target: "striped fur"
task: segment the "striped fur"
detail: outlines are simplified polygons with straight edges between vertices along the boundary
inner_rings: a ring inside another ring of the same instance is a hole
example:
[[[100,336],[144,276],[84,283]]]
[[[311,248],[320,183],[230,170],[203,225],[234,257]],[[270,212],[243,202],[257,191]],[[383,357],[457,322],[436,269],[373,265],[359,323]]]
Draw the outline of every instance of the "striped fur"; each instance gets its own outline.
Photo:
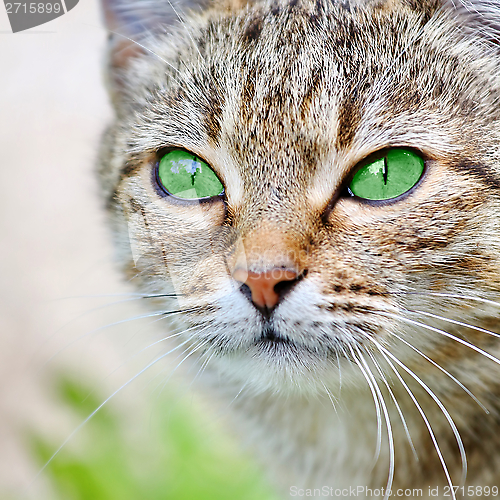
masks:
[[[242,1],[184,5],[179,22],[169,3],[105,1],[109,27],[140,42],[140,46],[116,34],[111,39],[109,85],[117,116],[103,139],[100,174],[122,264],[144,294],[176,293],[184,313],[175,324],[190,330],[178,337],[203,365],[205,381],[231,402],[235,426],[254,448],[286,497],[290,487],[323,487],[422,488],[425,498],[431,487],[463,484],[466,455],[468,472],[464,485],[500,486],[500,88],[500,54],[498,46],[500,7],[494,1],[382,0],[365,1],[283,0],[247,3]],[[400,200],[383,203],[362,203],[342,195],[345,183],[357,163],[380,149],[396,146],[416,148],[426,157],[426,171],[418,186]],[[225,199],[206,203],[179,202],[162,194],[155,184],[154,169],[162,150],[180,146],[207,160],[225,184]],[[249,271],[261,272],[279,266],[295,268],[302,277],[266,321],[231,276],[231,270],[243,262]],[[158,298],[167,312],[173,304]]]

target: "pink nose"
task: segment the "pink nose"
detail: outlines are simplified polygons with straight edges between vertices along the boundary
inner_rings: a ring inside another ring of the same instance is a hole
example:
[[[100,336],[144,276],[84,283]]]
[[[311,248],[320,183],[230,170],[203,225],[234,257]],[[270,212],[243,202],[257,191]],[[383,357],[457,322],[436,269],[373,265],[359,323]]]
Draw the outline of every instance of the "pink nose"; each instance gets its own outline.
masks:
[[[274,287],[280,282],[297,280],[298,274],[290,270],[274,269],[263,273],[248,272],[242,269],[237,269],[233,274],[233,278],[238,281],[245,284],[250,288],[252,296],[252,302],[257,306],[263,308],[271,309],[275,307],[279,301],[280,298]]]

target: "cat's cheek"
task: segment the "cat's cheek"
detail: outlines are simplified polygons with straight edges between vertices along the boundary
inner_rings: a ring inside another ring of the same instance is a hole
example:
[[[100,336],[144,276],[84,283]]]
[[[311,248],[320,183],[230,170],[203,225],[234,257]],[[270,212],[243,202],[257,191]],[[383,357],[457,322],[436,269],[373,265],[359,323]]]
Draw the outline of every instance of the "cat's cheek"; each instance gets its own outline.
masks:
[[[218,288],[210,285],[216,276],[225,273],[225,268],[216,247],[221,245],[224,239],[222,224],[225,213],[225,205],[221,199],[208,203],[175,203],[167,196],[159,197],[152,186],[144,181],[148,174],[142,173],[124,180],[117,191],[127,226],[127,230],[135,268],[140,271],[147,277],[157,277],[172,283],[178,293],[191,295],[195,298],[207,292],[206,288]],[[216,256],[217,262],[212,262]]]

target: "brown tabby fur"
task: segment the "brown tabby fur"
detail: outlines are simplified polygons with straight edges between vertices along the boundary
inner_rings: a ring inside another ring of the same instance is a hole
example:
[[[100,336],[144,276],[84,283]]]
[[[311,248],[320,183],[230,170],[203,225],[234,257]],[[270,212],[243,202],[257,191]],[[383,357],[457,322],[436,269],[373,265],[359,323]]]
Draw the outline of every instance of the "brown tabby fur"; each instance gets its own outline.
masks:
[[[106,134],[102,148],[100,174],[124,267],[145,294],[176,293],[183,312],[175,324],[188,330],[178,337],[206,367],[203,378],[231,403],[234,421],[286,495],[291,487],[386,487],[394,470],[393,488],[422,488],[424,497],[438,485],[443,496],[447,469],[454,484],[500,486],[500,84],[500,52],[497,45],[500,6],[484,0],[457,6],[447,2],[403,0],[373,1],[278,0],[249,3],[227,2],[183,6],[184,23],[179,23],[168,2],[104,0],[109,28],[140,42],[141,47],[116,34],[111,37],[109,83],[117,118]],[[425,174],[413,190],[392,202],[363,202],[345,195],[345,183],[358,163],[383,148],[404,146],[420,151],[426,161]],[[225,185],[225,197],[207,202],[184,202],[162,193],[153,174],[163,150],[182,147],[207,161]],[[230,276],[236,267],[259,273],[278,268],[296,269],[301,279],[290,288],[268,318],[253,306],[244,287]],[[157,299],[157,307],[174,310],[171,299]],[[467,479],[461,453],[462,442],[467,459]],[[378,442],[381,448],[374,466],[373,456]],[[391,435],[396,455],[391,459]]]

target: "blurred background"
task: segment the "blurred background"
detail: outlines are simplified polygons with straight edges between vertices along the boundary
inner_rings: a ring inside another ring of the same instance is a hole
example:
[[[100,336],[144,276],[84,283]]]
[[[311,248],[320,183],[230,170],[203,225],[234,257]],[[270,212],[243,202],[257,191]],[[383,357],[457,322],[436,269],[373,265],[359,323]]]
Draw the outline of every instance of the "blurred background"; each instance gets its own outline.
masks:
[[[183,354],[175,352],[126,384],[150,362],[169,350],[160,340],[167,332],[133,296],[133,287],[123,281],[113,261],[113,252],[93,170],[100,136],[112,114],[102,82],[102,60],[106,35],[96,0],[83,0],[64,16],[28,31],[12,34],[5,9],[0,6],[0,193],[0,499],[25,499],[173,499],[262,500],[274,498],[256,466],[225,429],[224,413],[202,399],[191,386],[197,370],[176,369]],[[119,391],[85,424],[85,419],[115,392]],[[45,468],[46,463],[64,442],[62,448]]]

